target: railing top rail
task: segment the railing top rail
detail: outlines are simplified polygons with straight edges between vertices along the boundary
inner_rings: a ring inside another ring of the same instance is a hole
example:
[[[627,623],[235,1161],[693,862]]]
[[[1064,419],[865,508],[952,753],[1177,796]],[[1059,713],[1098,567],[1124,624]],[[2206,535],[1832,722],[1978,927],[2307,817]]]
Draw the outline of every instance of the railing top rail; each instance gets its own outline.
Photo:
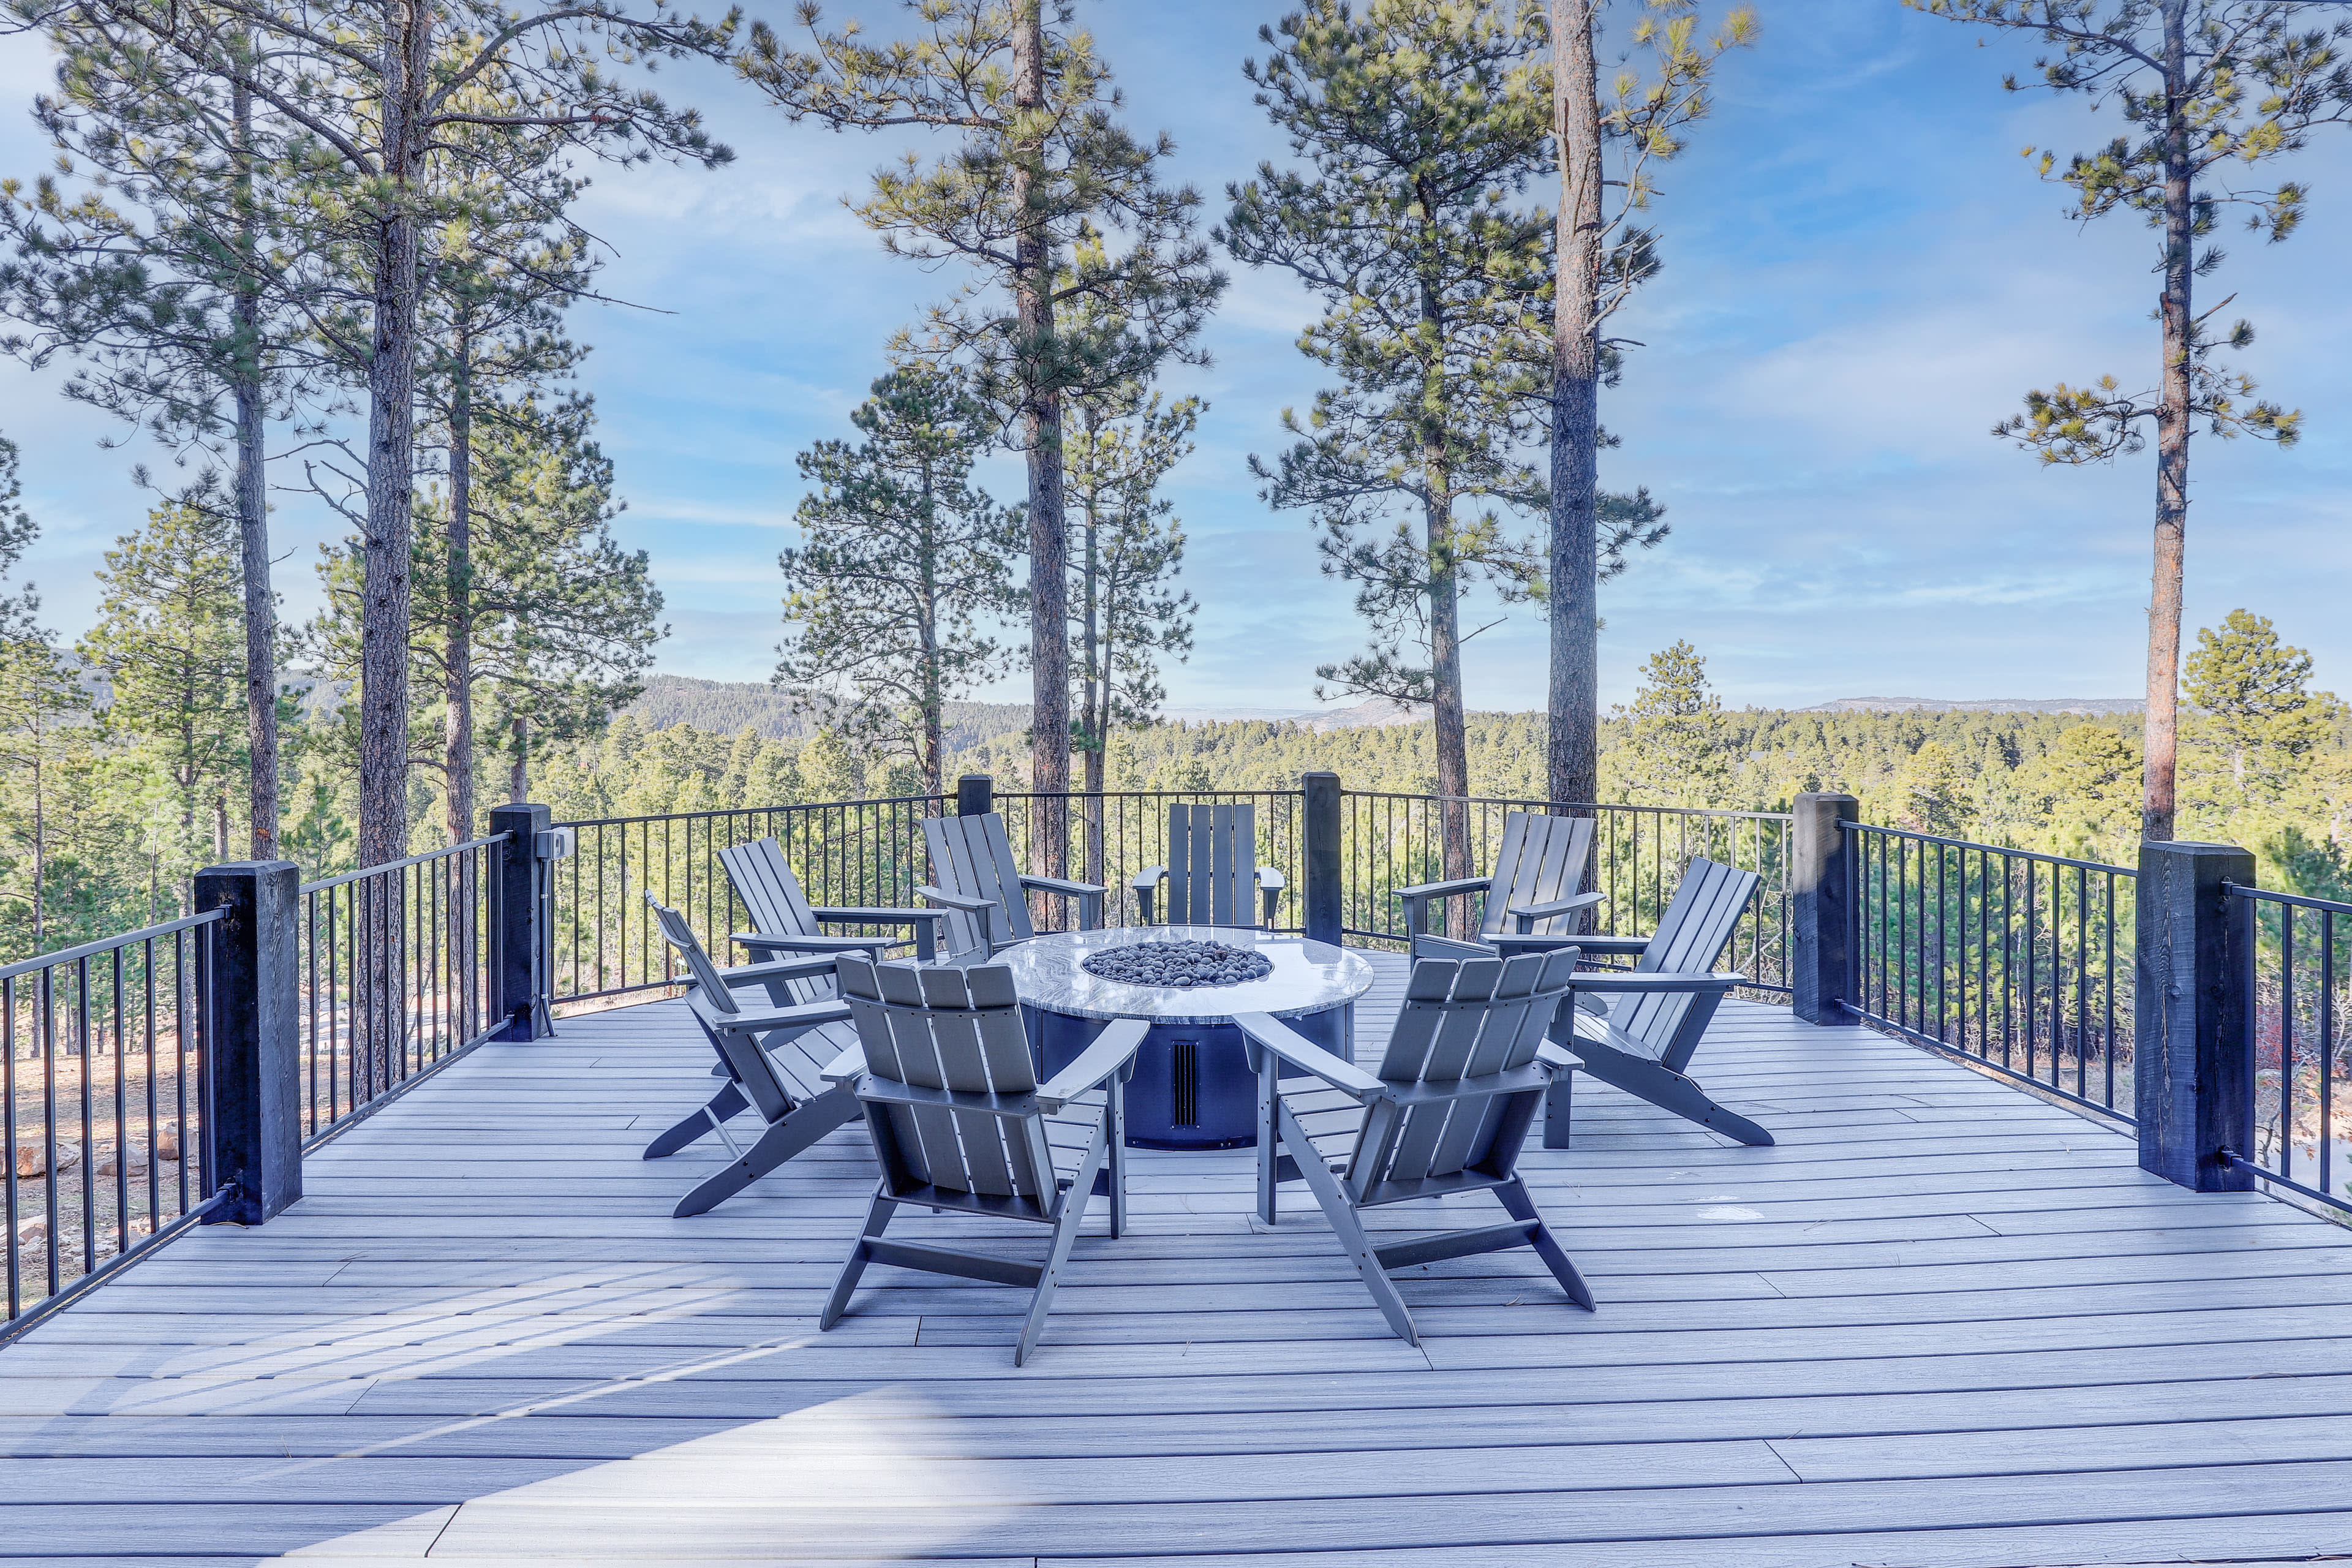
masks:
[[[308,895],[363,879],[402,869],[506,842],[510,833],[501,833],[408,858],[403,860],[363,868],[334,877],[299,885],[299,894]]]
[[[1227,787],[1207,786],[1199,788],[1108,790],[1098,792],[1076,790],[1055,792],[1019,791],[995,791],[991,798],[1003,800],[1120,798],[1130,799],[1166,797],[1190,799],[1213,795],[1275,795],[1299,797],[1304,792],[1297,787],[1270,786],[1257,787]]]
[[[1674,816],[1700,816],[1793,823],[1793,814],[1727,808],[1690,807],[1644,804],[1550,801],[1535,797],[1462,796],[1389,791],[1366,791],[1342,788],[1342,796],[1367,799],[1518,807],[1580,812],[1629,812]]]
[[[216,910],[204,911],[118,935],[0,965],[0,982],[86,957],[99,956],[158,937],[214,923],[226,918],[226,910]]]
[[[551,826],[576,828],[634,825],[642,823],[707,820],[786,812],[823,810],[871,805],[915,805],[950,803],[954,797],[946,794],[818,802],[784,803],[686,812],[605,817],[561,819]]]
[[[2134,868],[2070,858],[1843,819],[1837,824],[1840,828],[1855,833],[1864,833],[1957,848],[1980,851],[2039,863],[2101,872],[2136,879],[2137,870]]]
[[[2225,879],[2221,884],[2225,896],[2277,903],[2348,916],[2352,916],[2352,902],[2332,900],[2231,882]]]

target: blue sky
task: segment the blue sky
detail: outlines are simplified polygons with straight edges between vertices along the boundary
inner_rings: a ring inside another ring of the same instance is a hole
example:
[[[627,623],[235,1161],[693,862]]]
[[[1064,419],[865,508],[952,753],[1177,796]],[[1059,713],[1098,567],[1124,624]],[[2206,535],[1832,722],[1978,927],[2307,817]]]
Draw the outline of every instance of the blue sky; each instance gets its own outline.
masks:
[[[1679,637],[1696,644],[1728,701],[1798,705],[1842,696],[2042,697],[2133,695],[2141,686],[2152,468],[2145,458],[2110,468],[2046,469],[1985,433],[2027,387],[2113,374],[2136,387],[2155,372],[2150,235],[2126,219],[2078,228],[2018,149],[2088,147],[2111,133],[2076,104],[1999,89],[2031,49],[1878,0],[1762,0],[1762,42],[1726,62],[1717,111],[1665,174],[1656,213],[1668,265],[1617,323],[1639,348],[1603,413],[1624,444],[1604,457],[1604,483],[1648,486],[1668,507],[1674,537],[1604,593],[1603,697],[1628,697],[1643,657]],[[651,309],[589,308],[576,321],[628,510],[620,532],[650,552],[672,626],[658,668],[709,679],[764,679],[778,634],[776,551],[792,538],[798,449],[845,431],[889,335],[955,281],[888,258],[841,204],[899,143],[791,125],[717,69],[669,68],[663,89],[700,106],[740,157],[728,170],[601,172],[583,214],[615,252],[604,286]],[[2323,682],[2352,688],[2352,619],[2344,616],[2352,525],[2352,136],[2338,129],[2294,159],[2313,216],[2284,247],[2240,238],[2204,300],[2231,292],[2263,335],[2243,361],[2272,397],[2305,411],[2309,433],[2294,450],[2200,438],[2196,451],[2188,605],[2197,626],[2243,605],[2315,653]],[[1202,605],[1196,653],[1168,679],[1177,706],[1308,708],[1313,667],[1361,646],[1346,585],[1319,576],[1307,520],[1264,507],[1244,461],[1279,447],[1278,412],[1312,398],[1317,371],[1293,346],[1313,303],[1280,278],[1240,268],[1205,341],[1216,363],[1171,378],[1210,402],[1197,452],[1171,484],[1192,543],[1184,579]],[[1139,127],[1174,134],[1177,171],[1221,214],[1224,183],[1284,153],[1238,71],[1276,5],[1080,0]],[[97,447],[121,431],[55,395],[62,375],[0,364],[0,427],[24,445],[27,500],[46,531],[25,568],[68,636],[88,625],[100,553],[144,512],[127,469],[154,451]],[[1474,708],[1535,708],[1544,689],[1542,621],[1525,605],[1469,646],[1466,678]],[[275,525],[289,614],[316,604],[312,559],[331,521],[289,496]],[[37,44],[15,38],[0,58],[0,104],[24,106],[48,73]],[[19,106],[0,114],[0,169],[27,176],[48,161]],[[1020,495],[1018,461],[999,458],[987,479],[1002,499]],[[877,31],[899,26],[890,8],[864,5]]]

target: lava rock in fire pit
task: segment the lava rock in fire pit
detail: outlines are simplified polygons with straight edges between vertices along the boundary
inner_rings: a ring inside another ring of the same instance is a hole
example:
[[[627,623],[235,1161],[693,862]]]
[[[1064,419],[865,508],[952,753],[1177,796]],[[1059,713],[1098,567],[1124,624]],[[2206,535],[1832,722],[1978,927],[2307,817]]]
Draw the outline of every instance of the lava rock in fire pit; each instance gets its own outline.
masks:
[[[1081,968],[1098,977],[1125,984],[1184,988],[1234,984],[1262,977],[1271,972],[1271,962],[1262,954],[1215,942],[1180,941],[1139,943],[1103,951],[1082,960]]]

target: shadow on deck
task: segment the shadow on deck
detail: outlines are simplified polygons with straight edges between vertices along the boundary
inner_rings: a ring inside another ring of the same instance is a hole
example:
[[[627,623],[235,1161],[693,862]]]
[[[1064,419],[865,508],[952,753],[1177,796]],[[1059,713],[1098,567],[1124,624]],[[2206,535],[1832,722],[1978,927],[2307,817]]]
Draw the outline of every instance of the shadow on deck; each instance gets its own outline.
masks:
[[[1776,1131],[1778,1147],[1742,1149],[1605,1089],[1580,1083],[1574,1148],[1528,1153],[1522,1170],[1601,1301],[1595,1316],[1571,1310],[1524,1251],[1433,1264],[1406,1279],[1425,1348],[1393,1340],[1303,1193],[1271,1232],[1252,1218],[1250,1153],[1136,1154],[1131,1236],[1083,1239],[1038,1358],[1017,1372],[1009,1353],[1025,1294],[877,1268],[848,1321],[822,1337],[814,1323],[873,1181],[856,1126],[709,1215],[675,1222],[667,1210],[716,1155],[640,1161],[643,1142],[709,1092],[709,1052],[681,1005],[669,1002],[565,1021],[554,1041],[487,1047],[312,1158],[303,1203],[262,1230],[195,1233],[0,1354],[0,1554],[247,1563],[286,1552],[366,1560],[962,1561],[1652,1568],[2286,1560],[2352,1547],[2352,1235],[2260,1195],[2195,1196],[2137,1172],[2129,1142],[1979,1075],[1858,1029],[1814,1030],[1759,1005],[1727,1005],[1696,1063],[1711,1090]],[[1490,1205],[1465,1203],[1381,1215],[1399,1228],[1486,1221]]]

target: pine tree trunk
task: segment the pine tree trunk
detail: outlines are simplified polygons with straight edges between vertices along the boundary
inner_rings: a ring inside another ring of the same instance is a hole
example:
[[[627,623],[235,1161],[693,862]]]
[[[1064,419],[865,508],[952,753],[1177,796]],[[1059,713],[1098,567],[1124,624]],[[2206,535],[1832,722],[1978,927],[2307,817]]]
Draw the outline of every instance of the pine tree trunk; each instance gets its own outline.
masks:
[[[373,240],[373,336],[368,374],[370,408],[367,513],[362,624],[359,860],[364,867],[404,858],[408,842],[407,807],[415,328],[418,284],[418,220],[413,205],[423,158],[422,101],[430,54],[431,18],[426,0],[395,0],[388,6],[383,60],[383,174],[388,185]]]
[[[518,714],[512,721],[511,732],[513,758],[509,773],[509,799],[511,804],[527,804],[529,797],[528,776],[528,719]]]
[[[1023,147],[1014,163],[1012,195],[1014,208],[1025,214],[1015,238],[1015,289],[1020,345],[1023,436],[1026,455],[1030,561],[1033,691],[1031,788],[1034,793],[1031,851],[1043,875],[1059,878],[1066,875],[1070,736],[1066,533],[1061,398],[1050,379],[1049,351],[1054,331],[1051,237],[1031,205],[1044,165],[1043,146]],[[1041,0],[1018,0],[1013,45],[1013,98],[1016,115],[1041,111],[1045,100],[1045,55]]]
[[[446,651],[444,766],[446,780],[447,843],[456,845],[474,837],[476,758],[471,651],[470,557],[470,331],[461,310],[455,346],[449,414],[449,531],[446,564],[447,632]]]
[[[1563,187],[1556,230],[1557,300],[1555,312],[1551,464],[1549,670],[1547,789],[1553,802],[1591,802],[1597,796],[1598,705],[1597,670],[1599,298],[1602,224],[1601,134],[1595,80],[1593,0],[1553,0],[1554,115]]]
[[[1099,495],[1101,487],[1102,432],[1092,410],[1083,415],[1088,481],[1084,487],[1081,582],[1080,727],[1085,742],[1082,762],[1085,818],[1084,881],[1104,884],[1105,835],[1103,791],[1108,728],[1108,650],[1102,626]]]
[[[255,250],[250,142],[251,94],[240,82],[232,89],[239,171],[236,243],[246,261],[240,269],[235,306],[239,351],[235,361],[235,500],[239,522],[246,647],[245,676],[247,720],[250,838],[252,858],[267,861],[279,857],[279,811],[274,600],[268,545],[264,405],[261,382],[258,261]]]
[[[938,536],[934,475],[927,463],[923,474],[922,514],[926,534],[919,553],[921,669],[921,722],[925,793],[935,796],[943,793],[943,691],[939,639],[938,574],[940,548]]]
[[[1425,504],[1429,557],[1433,566],[1429,589],[1431,674],[1438,793],[1445,801],[1442,807],[1443,877],[1448,880],[1469,877],[1466,810],[1459,802],[1467,795],[1466,734],[1459,636],[1459,573],[1452,563],[1450,479],[1441,451],[1433,448],[1424,454],[1423,468],[1431,489]],[[1449,910],[1449,930],[1455,923]]]
[[[374,234],[367,511],[362,615],[359,862],[365,868],[404,859],[408,850],[409,700],[412,605],[415,322],[418,300],[419,222],[413,205],[421,188],[425,135],[420,121],[431,50],[431,14],[427,0],[389,0],[382,66],[383,206]],[[398,875],[363,881],[354,993],[354,1065],[369,1092],[390,1084],[405,1053],[404,885]]]
[[[2158,416],[2158,486],[2147,672],[2143,816],[2143,836],[2149,840],[2169,840],[2174,835],[2179,687],[2190,424],[2190,337],[2192,329],[2193,226],[2189,132],[2187,118],[2186,0],[2164,0],[2164,66],[2168,110],[2165,141],[2165,247],[2160,310],[2163,361]]]

